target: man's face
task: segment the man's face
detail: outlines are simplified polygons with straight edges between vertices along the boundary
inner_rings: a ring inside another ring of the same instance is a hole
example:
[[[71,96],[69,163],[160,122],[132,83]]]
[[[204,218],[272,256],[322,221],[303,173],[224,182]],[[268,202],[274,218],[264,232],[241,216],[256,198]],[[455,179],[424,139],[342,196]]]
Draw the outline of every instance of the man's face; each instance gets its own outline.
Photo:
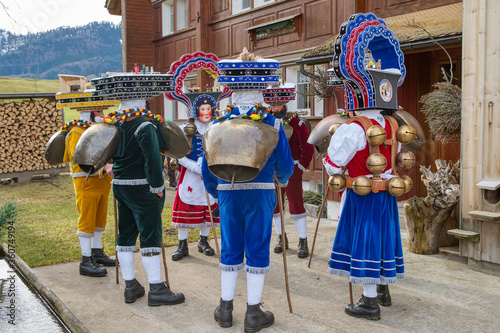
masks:
[[[275,117],[280,118],[284,117],[285,113],[286,112],[281,112],[284,111],[284,104],[273,104],[272,106],[271,104],[271,109]]]
[[[201,122],[206,123],[210,121],[212,117],[212,107],[208,104],[202,104],[199,109],[199,113],[198,118]]]

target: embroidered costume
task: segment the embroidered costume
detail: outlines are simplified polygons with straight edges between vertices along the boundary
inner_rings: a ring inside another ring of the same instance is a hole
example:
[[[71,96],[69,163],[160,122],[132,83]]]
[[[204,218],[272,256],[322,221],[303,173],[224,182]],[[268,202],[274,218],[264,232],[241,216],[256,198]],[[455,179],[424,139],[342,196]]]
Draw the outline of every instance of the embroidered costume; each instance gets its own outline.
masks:
[[[271,109],[276,117],[284,120],[284,124],[292,129],[292,133],[288,141],[294,162],[295,166],[293,175],[290,178],[287,185],[281,193],[283,202],[285,193],[288,199],[290,215],[294,222],[299,237],[299,241],[297,249],[297,254],[299,258],[304,258],[309,255],[309,251],[307,241],[307,236],[306,211],[304,205],[303,199],[302,176],[309,164],[314,153],[314,147],[307,142],[309,134],[305,121],[299,118],[297,113],[287,112],[287,107],[286,103],[295,99],[295,84],[287,83],[277,87],[270,87],[263,92],[265,102],[271,105]],[[274,253],[281,253],[283,249],[282,242],[281,217],[280,219],[279,207],[275,207],[273,220],[278,236],[278,242],[274,249]],[[285,248],[288,248],[288,239],[285,232]]]
[[[375,320],[381,319],[379,305],[390,306],[391,302],[388,286],[405,277],[403,256],[396,196],[407,192],[410,188],[397,173],[396,155],[401,147],[396,138],[401,142],[396,133],[399,125],[393,115],[397,109],[396,87],[403,82],[405,73],[404,60],[398,42],[383,20],[371,13],[353,15],[349,21],[344,23],[336,42],[341,46],[335,49],[334,68],[335,75],[344,82],[345,100],[350,111],[355,111],[356,115],[336,129],[331,138],[324,163],[326,169],[331,178],[329,182],[334,190],[341,190],[346,187],[337,231],[332,249],[329,270],[331,274],[349,277],[350,282],[363,284],[363,295],[358,304],[348,304],[344,310],[348,315]],[[373,68],[369,60],[372,55],[383,60],[384,68]]]
[[[210,231],[211,223],[210,211],[214,212],[218,206],[213,197],[208,194],[208,199],[210,203],[210,210],[209,209],[207,199],[207,194],[202,180],[201,169],[201,164],[203,153],[203,146],[202,141],[203,135],[212,123],[212,109],[214,101],[207,95],[197,95],[198,104],[194,104],[194,113],[195,119],[180,127],[184,129],[187,126],[193,124],[196,128],[194,135],[190,135],[192,140],[193,150],[189,155],[178,160],[181,167],[178,186],[173,208],[172,219],[172,226],[178,227],[178,235],[179,243],[177,249],[172,255],[172,260],[180,260],[185,256],[189,255],[187,242],[188,234],[188,228],[200,228],[200,239],[198,243],[198,251],[210,256],[214,255],[215,252],[208,242],[208,236]],[[219,217],[212,214],[212,218],[215,226],[219,227]]]
[[[272,230],[272,217],[276,202],[274,176],[279,183],[285,184],[293,173],[294,164],[284,130],[280,120],[255,105],[263,102],[262,90],[270,83],[278,82],[278,76],[274,75],[279,66],[278,61],[267,59],[255,59],[244,50],[240,59],[219,61],[218,66],[222,73],[217,79],[219,83],[224,83],[236,90],[232,97],[233,107],[229,107],[227,115],[219,114],[218,120],[226,119],[221,123],[215,122],[208,134],[225,125],[236,132],[230,137],[222,137],[221,139],[235,142],[239,142],[235,128],[243,128],[230,124],[243,116],[241,127],[246,122],[261,122],[264,129],[270,130],[276,140],[274,149],[269,151],[270,156],[253,179],[233,182],[239,176],[236,171],[245,172],[245,167],[236,165],[229,180],[221,174],[218,178],[211,172],[207,161],[212,150],[208,141],[202,165],[202,174],[206,190],[218,199],[220,215],[221,243],[221,295],[220,304],[214,312],[215,320],[223,327],[232,326],[232,312],[238,273],[242,268],[247,272],[247,309],[244,323],[245,331],[255,332],[274,323],[274,315],[269,311],[261,311],[260,304],[265,277],[269,270],[269,255]],[[245,151],[243,158],[260,153],[258,136],[239,141],[244,145],[256,148]]]
[[[67,132],[66,136],[64,156],[64,162],[70,162],[70,168],[76,195],[76,204],[79,215],[77,231],[80,241],[82,255],[82,259],[79,269],[80,274],[84,275],[97,277],[107,275],[106,269],[98,267],[100,263],[106,266],[116,266],[115,260],[110,258],[105,255],[101,244],[102,236],[106,226],[107,218],[108,197],[110,191],[112,178],[101,170],[96,173],[92,174],[87,178],[87,174],[80,168],[78,164],[73,164],[73,158],[76,146],[80,138],[84,132],[91,124],[90,120],[94,118],[94,112],[86,112],[81,112],[81,117],[89,120],[87,121],[80,119],[69,122],[63,126],[62,131]]]

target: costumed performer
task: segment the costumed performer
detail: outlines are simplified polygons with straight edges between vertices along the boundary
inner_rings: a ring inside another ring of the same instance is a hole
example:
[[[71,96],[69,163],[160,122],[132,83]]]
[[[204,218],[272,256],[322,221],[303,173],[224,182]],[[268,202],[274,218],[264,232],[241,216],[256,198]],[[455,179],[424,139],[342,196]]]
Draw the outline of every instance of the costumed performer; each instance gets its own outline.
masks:
[[[71,173],[76,195],[76,203],[79,214],[77,232],[80,242],[82,258],[79,268],[79,274],[95,277],[106,276],[107,270],[99,266],[101,264],[105,266],[116,266],[115,259],[110,258],[104,253],[102,243],[102,234],[105,229],[107,220],[108,197],[111,186],[112,177],[102,169],[90,175],[86,181],[87,174],[80,168],[78,164],[73,164],[73,158],[76,146],[80,138],[86,129],[90,127],[91,123],[102,122],[103,114],[103,110],[98,111],[84,111],[80,112],[81,119],[76,120],[69,122],[63,126],[62,131],[67,131],[65,145],[64,162],[71,162]]]
[[[181,166],[178,185],[172,213],[172,226],[178,227],[178,238],[179,242],[176,250],[172,255],[172,260],[180,260],[184,257],[189,255],[189,251],[187,242],[188,234],[190,228],[200,228],[200,238],[198,242],[198,251],[208,256],[214,256],[214,251],[208,241],[211,224],[210,214],[207,199],[207,194],[202,180],[201,171],[201,164],[203,152],[203,147],[202,143],[203,135],[212,124],[213,109],[214,105],[210,98],[200,95],[194,107],[194,115],[195,119],[191,118],[190,122],[184,124],[180,127],[186,131],[186,125],[194,132],[193,123],[197,131],[191,135],[192,139],[193,150],[188,156],[178,159],[178,162]],[[209,199],[212,213],[218,206],[213,197],[209,194]],[[219,217],[212,216],[215,226],[219,228]]]
[[[309,254],[309,250],[307,240],[307,228],[306,211],[304,205],[303,198],[302,177],[311,160],[314,153],[314,146],[308,143],[309,132],[304,121],[298,117],[297,113],[288,112],[287,104],[288,100],[284,99],[273,100],[273,98],[266,100],[266,93],[264,96],[265,103],[269,104],[275,117],[283,120],[284,124],[290,126],[293,130],[292,134],[288,141],[292,155],[295,164],[294,171],[282,193],[282,200],[284,203],[284,194],[286,193],[289,205],[290,215],[294,222],[299,238],[299,242],[297,248],[297,254],[299,258],[306,258]],[[274,248],[274,253],[282,253],[283,248],[282,243],[282,239],[281,220],[278,206],[274,211],[273,222],[278,235],[278,242]],[[292,90],[295,97],[295,84],[286,84],[278,87],[270,87],[274,91],[282,91],[281,95],[287,94],[287,91]],[[288,239],[285,231],[285,249],[288,249]]]
[[[126,283],[124,294],[126,303],[132,303],[145,294],[144,287],[135,279],[134,264],[134,254],[136,241],[139,234],[142,262],[147,274],[149,283],[148,306],[170,305],[181,303],[185,300],[183,293],[175,293],[171,291],[169,285],[161,280],[161,261],[160,257],[162,240],[162,226],[161,213],[164,207],[165,195],[163,168],[160,148],[165,147],[167,143],[159,127],[151,121],[154,116],[149,110],[145,110],[145,100],[126,100],[121,103],[118,113],[109,118],[109,122],[119,121],[120,133],[120,141],[118,150],[113,159],[113,192],[118,204],[118,213],[119,217],[117,243],[117,253],[123,277]]]
[[[202,164],[202,174],[206,189],[213,196],[218,198],[220,217],[221,239],[221,295],[220,304],[216,309],[214,313],[215,320],[223,327],[230,327],[232,323],[232,312],[238,273],[242,269],[246,270],[247,280],[247,307],[244,324],[245,332],[255,332],[274,323],[274,315],[269,311],[262,311],[260,307],[265,277],[270,270],[269,266],[270,258],[270,243],[272,231],[272,213],[277,203],[275,191],[274,175],[280,184],[286,184],[293,172],[294,163],[281,121],[268,112],[261,112],[267,108],[262,107],[258,108],[255,104],[263,102],[262,91],[249,91],[245,92],[234,92],[232,96],[235,107],[230,109],[230,113],[225,117],[262,117],[261,121],[280,133],[276,147],[266,163],[254,179],[244,182],[232,183],[216,177],[209,170],[205,158]],[[235,140],[238,138],[227,138],[227,140]]]

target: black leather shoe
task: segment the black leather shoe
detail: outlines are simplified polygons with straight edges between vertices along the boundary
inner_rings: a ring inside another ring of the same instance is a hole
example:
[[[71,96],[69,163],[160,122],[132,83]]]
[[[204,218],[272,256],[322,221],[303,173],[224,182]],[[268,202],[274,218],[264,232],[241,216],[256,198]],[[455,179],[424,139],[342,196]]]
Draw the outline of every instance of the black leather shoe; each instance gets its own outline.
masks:
[[[221,327],[231,327],[232,325],[233,300],[228,301],[224,301],[220,298],[220,305],[215,309],[214,313],[214,317]]]
[[[187,240],[180,240],[176,250],[172,255],[172,260],[176,261],[181,259],[189,255],[188,245],[187,244]]]
[[[297,256],[298,255],[299,258],[305,258],[309,256],[309,250],[307,240],[307,238],[302,239],[301,237],[299,240]]]
[[[141,297],[145,295],[145,290],[143,286],[135,279],[131,280],[125,281],[126,284],[124,293],[125,303],[132,303],[136,301],[136,299]]]
[[[392,304],[391,298],[388,285],[377,285],[377,300],[379,304],[379,305],[386,306],[391,306]]]
[[[282,253],[283,250],[282,245],[282,239],[281,235],[279,235],[277,244],[275,245],[274,250],[275,253]],[[288,241],[286,233],[285,234],[285,248],[288,249]]]
[[[106,275],[108,271],[104,268],[100,268],[99,264],[98,264],[90,257],[82,256],[82,259],[79,267],[79,271],[80,275],[85,275],[93,277],[101,277]]]
[[[200,236],[200,238],[198,242],[198,252],[202,253],[208,256],[213,256],[215,253],[213,247],[212,249],[208,242],[207,236]]]
[[[345,307],[345,312],[349,315],[355,317],[361,318],[365,318],[371,320],[380,320],[380,308],[377,302],[377,297],[369,298],[363,295],[362,296],[358,303],[354,305],[350,304]]]
[[[173,293],[164,281],[160,283],[150,284],[150,290],[148,294],[148,306],[172,305],[177,304],[184,302],[185,298],[182,293]]]
[[[244,326],[244,332],[250,333],[254,332],[258,332],[261,328],[265,328],[271,326],[274,322],[274,317],[273,313],[269,311],[265,311],[265,312],[260,309],[261,304],[251,305],[247,305],[247,310],[245,315]]]
[[[91,249],[91,255],[95,262],[99,264],[101,264],[105,266],[116,266],[116,260],[108,257],[104,252],[102,248],[96,249],[92,248],[94,249]]]

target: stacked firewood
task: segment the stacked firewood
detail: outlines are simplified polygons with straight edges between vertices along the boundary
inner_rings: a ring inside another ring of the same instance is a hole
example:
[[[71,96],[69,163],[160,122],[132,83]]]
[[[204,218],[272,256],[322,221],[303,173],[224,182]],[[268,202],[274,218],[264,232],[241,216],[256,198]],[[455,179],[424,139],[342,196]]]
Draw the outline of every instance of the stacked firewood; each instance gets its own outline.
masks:
[[[7,173],[52,169],[54,166],[49,165],[44,158],[45,147],[51,136],[59,130],[63,124],[63,115],[61,109],[56,109],[56,105],[55,101],[42,100],[35,100],[9,101],[0,100],[0,174]]]

